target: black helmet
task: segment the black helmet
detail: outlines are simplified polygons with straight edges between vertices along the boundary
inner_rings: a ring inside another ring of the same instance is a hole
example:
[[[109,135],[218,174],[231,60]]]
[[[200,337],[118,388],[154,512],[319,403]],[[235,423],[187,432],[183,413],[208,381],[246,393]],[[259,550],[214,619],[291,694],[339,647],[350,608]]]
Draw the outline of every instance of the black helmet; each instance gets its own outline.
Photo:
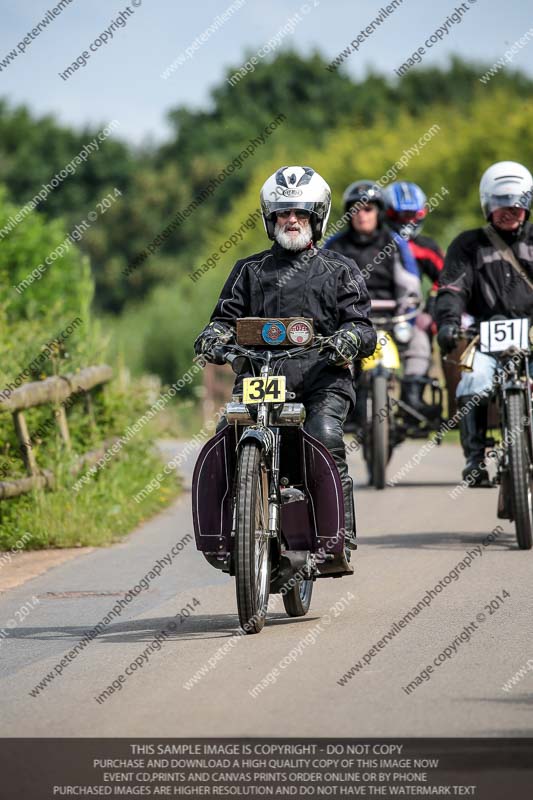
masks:
[[[344,208],[345,212],[357,204],[365,205],[371,203],[377,204],[379,211],[381,220],[385,207],[385,203],[381,189],[374,181],[368,180],[359,180],[349,185],[346,189],[343,195]]]

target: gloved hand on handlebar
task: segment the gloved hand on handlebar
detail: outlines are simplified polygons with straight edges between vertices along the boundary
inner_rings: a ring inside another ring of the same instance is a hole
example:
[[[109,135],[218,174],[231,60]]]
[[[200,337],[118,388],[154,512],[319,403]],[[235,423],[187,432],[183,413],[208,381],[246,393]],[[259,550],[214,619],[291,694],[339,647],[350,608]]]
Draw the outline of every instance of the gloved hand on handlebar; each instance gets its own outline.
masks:
[[[204,357],[207,361],[217,364],[223,364],[225,362],[221,355],[217,350],[233,341],[235,337],[234,329],[226,323],[215,321],[206,326],[194,342],[194,349],[196,354]]]
[[[459,336],[459,327],[453,323],[446,323],[439,328],[437,336],[437,340],[440,348],[443,354],[447,354],[453,351],[458,344]]]
[[[341,366],[347,366],[358,357],[362,342],[359,334],[354,331],[344,329],[337,332],[327,345],[334,351],[328,354],[328,363]]]

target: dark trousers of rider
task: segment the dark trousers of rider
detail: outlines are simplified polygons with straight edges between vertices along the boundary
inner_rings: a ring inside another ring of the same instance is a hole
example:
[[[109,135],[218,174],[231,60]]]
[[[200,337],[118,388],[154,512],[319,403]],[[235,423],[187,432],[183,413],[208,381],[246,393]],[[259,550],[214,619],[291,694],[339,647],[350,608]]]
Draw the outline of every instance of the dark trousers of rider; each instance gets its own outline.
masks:
[[[302,399],[306,409],[306,419],[303,427],[314,437],[327,447],[335,462],[339,473],[343,489],[345,513],[345,523],[346,535],[351,539],[355,539],[355,513],[353,493],[353,483],[348,473],[345,445],[343,435],[343,425],[350,407],[350,401],[345,395],[330,390],[326,392],[318,392],[312,396]]]

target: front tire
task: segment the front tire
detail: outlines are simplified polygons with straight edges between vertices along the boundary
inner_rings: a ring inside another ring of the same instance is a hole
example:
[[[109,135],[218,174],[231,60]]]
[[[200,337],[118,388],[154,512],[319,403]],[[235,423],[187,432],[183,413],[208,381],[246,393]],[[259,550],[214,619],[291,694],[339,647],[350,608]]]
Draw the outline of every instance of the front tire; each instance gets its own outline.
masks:
[[[313,580],[302,579],[283,596],[283,601],[286,613],[292,617],[297,617],[304,616],[308,613],[310,606],[313,588]]]
[[[532,546],[533,517],[532,506],[532,492],[529,453],[523,428],[523,422],[525,410],[523,393],[509,393],[506,399],[508,449],[511,491],[511,505],[515,526],[517,541],[520,549],[529,550]]]
[[[384,375],[375,375],[372,384],[372,415],[371,430],[372,444],[371,448],[372,468],[372,481],[375,488],[381,490],[385,488],[386,474],[386,467],[389,456],[389,436],[390,432],[388,392],[387,379]]]
[[[268,473],[259,447],[255,443],[249,442],[244,444],[240,452],[237,476],[236,505],[235,568],[237,605],[240,624],[245,633],[250,634],[260,633],[265,623],[268,604],[270,580],[269,536],[268,531]]]

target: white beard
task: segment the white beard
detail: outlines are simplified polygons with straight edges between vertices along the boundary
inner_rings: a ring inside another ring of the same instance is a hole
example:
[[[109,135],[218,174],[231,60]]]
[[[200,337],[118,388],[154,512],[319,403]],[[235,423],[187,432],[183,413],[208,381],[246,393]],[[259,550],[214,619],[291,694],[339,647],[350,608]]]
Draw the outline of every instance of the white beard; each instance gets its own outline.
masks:
[[[312,232],[310,223],[307,221],[303,223],[299,222],[300,231],[296,237],[284,231],[285,225],[281,225],[276,223],[274,231],[275,239],[282,248],[289,250],[297,251],[305,249],[312,239]]]

